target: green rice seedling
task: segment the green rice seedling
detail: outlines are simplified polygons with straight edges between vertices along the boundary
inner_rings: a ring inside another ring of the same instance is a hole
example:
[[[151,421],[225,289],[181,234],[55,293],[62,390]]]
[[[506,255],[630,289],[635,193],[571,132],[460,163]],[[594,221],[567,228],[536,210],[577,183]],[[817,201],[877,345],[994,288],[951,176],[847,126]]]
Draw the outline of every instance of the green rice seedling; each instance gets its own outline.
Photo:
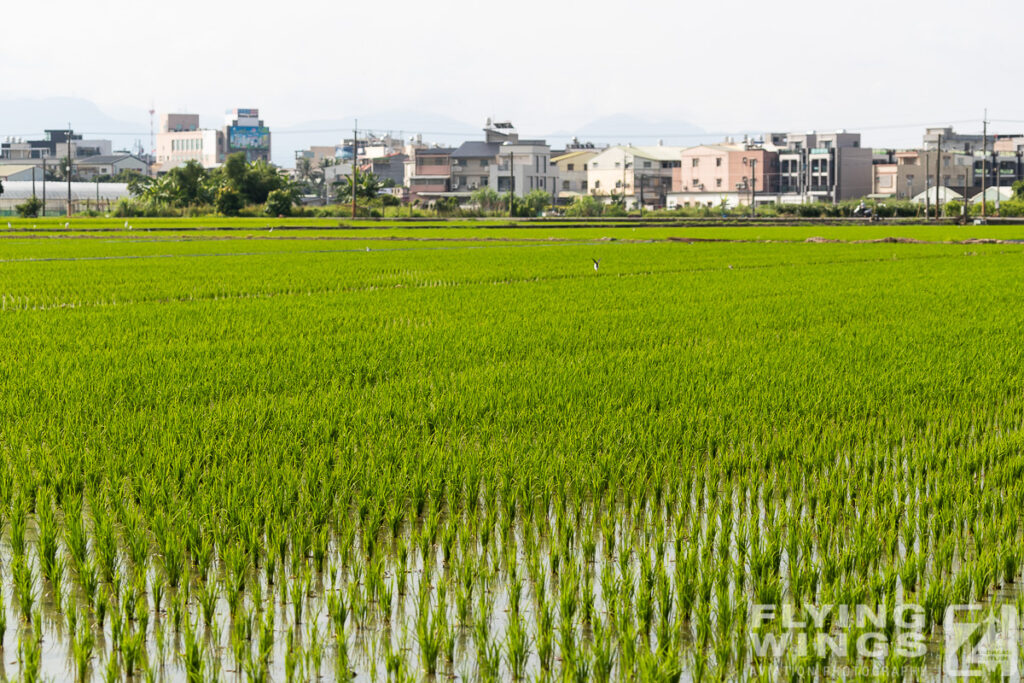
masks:
[[[109,603],[107,594],[105,590],[97,590],[95,593],[95,600],[94,611],[98,628],[102,628],[105,620]]]
[[[138,667],[143,664],[145,653],[145,631],[138,629],[133,632],[129,633],[122,638],[120,650],[125,674],[130,678],[133,677]]]
[[[40,639],[33,634],[20,634],[18,641],[18,655],[21,666],[20,675],[21,680],[27,683],[40,680],[40,674],[42,662],[42,649]]]
[[[180,656],[188,683],[202,683],[204,676],[205,661],[203,655],[203,647],[196,634],[195,628],[190,621],[186,619],[184,631],[184,644]]]
[[[526,664],[530,654],[530,639],[525,625],[518,614],[512,614],[510,618],[505,636],[505,657],[508,668],[512,675],[512,678],[518,680],[524,678]]]
[[[31,567],[27,562],[24,555],[15,557],[13,568],[14,596],[19,605],[23,620],[27,623],[31,623],[33,607],[37,598],[35,579]]]
[[[7,613],[6,604],[2,592],[0,592],[0,649],[2,649],[2,645],[4,641],[4,637],[6,633],[7,625]]]
[[[51,580],[54,572],[54,563],[56,559],[58,530],[50,493],[45,489],[37,499],[36,512],[37,530],[38,534],[37,543],[41,571],[43,576]]]
[[[421,666],[428,675],[434,675],[437,671],[437,663],[441,648],[441,632],[438,614],[431,615],[429,607],[420,610],[416,620],[416,632]]]
[[[90,664],[93,657],[95,641],[92,631],[87,624],[82,623],[74,632],[74,637],[72,641],[72,653],[75,670],[75,680],[79,683],[85,683],[89,680]]]
[[[198,586],[196,593],[196,597],[200,606],[203,623],[209,628],[215,615],[219,591],[216,583],[212,582],[201,582]]]
[[[99,583],[99,576],[95,565],[91,560],[87,560],[77,564],[76,571],[78,582],[81,587],[84,594],[90,603],[94,603]]]
[[[121,679],[122,672],[119,659],[114,652],[111,652],[104,669],[103,678],[106,683],[118,683]]]
[[[553,624],[552,611],[546,603],[538,608],[536,632],[536,641],[538,658],[542,672],[551,672],[554,660],[554,647],[555,635]]]
[[[64,604],[64,583],[66,568],[66,561],[60,556],[55,556],[51,563],[50,572],[51,589],[54,602],[54,608],[56,612],[62,613]]]
[[[590,670],[594,680],[598,683],[606,683],[611,680],[611,676],[615,663],[615,652],[613,644],[613,635],[601,620],[595,620],[593,627],[593,637],[590,650],[591,662]]]
[[[24,505],[24,501],[19,497],[14,499],[11,507],[10,518],[10,541],[12,553],[15,560],[24,556],[25,552],[25,536],[27,524],[27,517]]]

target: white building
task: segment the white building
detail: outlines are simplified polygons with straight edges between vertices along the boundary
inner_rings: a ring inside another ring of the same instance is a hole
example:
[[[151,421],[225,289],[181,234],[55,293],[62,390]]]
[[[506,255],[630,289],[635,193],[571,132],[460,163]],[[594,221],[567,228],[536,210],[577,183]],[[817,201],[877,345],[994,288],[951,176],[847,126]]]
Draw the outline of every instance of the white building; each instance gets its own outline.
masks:
[[[157,172],[162,173],[191,161],[196,161],[206,168],[214,168],[224,161],[224,147],[222,131],[200,128],[199,116],[195,114],[170,114],[161,115],[161,130],[156,137],[156,152]]]

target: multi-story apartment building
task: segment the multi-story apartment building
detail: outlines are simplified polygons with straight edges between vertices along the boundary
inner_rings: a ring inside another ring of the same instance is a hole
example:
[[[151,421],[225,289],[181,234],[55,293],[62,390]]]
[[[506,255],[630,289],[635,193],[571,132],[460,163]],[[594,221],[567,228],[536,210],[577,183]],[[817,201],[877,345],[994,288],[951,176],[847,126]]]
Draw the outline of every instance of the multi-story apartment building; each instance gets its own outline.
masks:
[[[861,134],[839,131],[834,133],[770,134],[766,136],[765,148],[777,151],[779,155],[779,165],[776,201],[782,203],[834,202],[865,197],[872,193],[872,180],[873,151],[860,146]]]
[[[623,196],[627,207],[636,207],[642,202],[644,206],[660,208],[665,206],[667,195],[671,191],[673,170],[680,167],[683,148],[663,145],[647,146],[618,145],[604,149],[588,162],[587,185],[589,194],[610,203],[614,195]]]
[[[260,161],[269,162],[271,155],[271,132],[260,117],[259,110],[255,108],[237,108],[228,111],[225,116],[225,122],[223,130],[223,138],[225,146],[225,155],[241,152],[245,153],[247,161]]]
[[[224,136],[222,131],[200,128],[199,114],[166,113],[162,115],[160,132],[156,136],[156,171],[162,173],[193,160],[208,168],[217,167],[225,158]]]
[[[0,159],[24,161],[30,163],[36,160],[40,162],[44,159],[61,159],[69,156],[74,159],[100,155],[110,155],[112,151],[112,141],[99,139],[88,140],[68,129],[46,129],[41,140],[28,140],[9,138],[0,145]]]
[[[719,206],[724,203],[729,208],[763,201],[774,202],[777,189],[778,165],[779,153],[753,144],[726,143],[713,145],[702,145],[684,150],[681,154],[681,166],[672,170],[672,192],[667,197],[667,208],[680,206]]]
[[[969,192],[973,184],[972,167],[973,155],[952,151],[946,151],[944,147],[941,157],[936,149],[924,150],[887,151],[874,155],[872,195],[878,198],[912,199],[926,190],[939,185],[961,194],[966,186]],[[936,163],[938,159],[939,169],[936,176]]]
[[[562,153],[552,157],[551,162],[555,167],[554,171],[557,176],[557,200],[564,202],[571,202],[575,197],[588,194],[588,177],[589,163],[602,151],[592,147],[586,148],[569,148]]]
[[[550,161],[550,146],[543,140],[519,140],[513,141],[509,140],[501,144],[496,163],[490,167],[490,185],[500,193],[512,192],[517,196],[523,196],[535,190],[542,190],[554,196],[557,183],[557,169],[553,170]]]
[[[450,190],[451,172],[451,155],[454,150],[450,148],[435,147],[433,148],[413,149],[408,164],[408,179],[409,197],[411,201],[428,202],[444,196]]]
[[[461,199],[468,198],[476,189],[491,186],[491,176],[492,168],[496,165],[502,145],[497,142],[469,141],[463,143],[451,153],[451,184],[450,191]]]

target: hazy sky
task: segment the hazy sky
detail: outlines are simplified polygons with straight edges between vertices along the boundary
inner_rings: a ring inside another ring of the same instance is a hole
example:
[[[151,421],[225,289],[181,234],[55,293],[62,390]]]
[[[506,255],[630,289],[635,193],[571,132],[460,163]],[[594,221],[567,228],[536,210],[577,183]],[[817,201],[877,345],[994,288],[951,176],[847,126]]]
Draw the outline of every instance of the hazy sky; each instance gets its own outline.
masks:
[[[416,130],[415,112],[441,114],[478,124],[489,114],[512,119],[525,134],[572,129],[597,118],[620,113],[648,119],[689,121],[711,131],[836,129],[862,129],[866,145],[920,139],[922,124],[965,121],[958,128],[976,128],[986,105],[992,119],[1024,119],[1024,89],[1019,88],[1019,37],[1024,5],[1020,0],[980,0],[968,4],[946,0],[783,0],[779,2],[647,0],[641,3],[567,0],[522,0],[504,3],[394,0],[387,2],[228,2],[187,0],[165,3],[113,0],[91,3],[54,0],[44,3],[5,3],[0,48],[0,84],[4,98],[70,96],[89,98],[112,114],[150,108],[217,114],[232,106],[257,106],[270,127],[391,110],[409,110],[408,130]]]

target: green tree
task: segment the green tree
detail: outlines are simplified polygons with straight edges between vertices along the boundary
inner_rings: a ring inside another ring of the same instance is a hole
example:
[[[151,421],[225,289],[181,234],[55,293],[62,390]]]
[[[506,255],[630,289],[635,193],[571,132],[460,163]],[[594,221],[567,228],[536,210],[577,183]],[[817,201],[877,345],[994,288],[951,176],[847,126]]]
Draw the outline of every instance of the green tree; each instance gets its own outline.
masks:
[[[358,176],[356,191],[356,196],[357,202],[361,200],[369,200],[376,199],[382,186],[380,180],[375,174],[367,172],[360,172]],[[352,175],[346,177],[338,189],[337,194],[338,201],[344,203],[351,202],[352,194]]]
[[[23,203],[15,206],[15,209],[19,216],[23,218],[34,218],[38,216],[42,206],[42,201],[34,195]]]
[[[245,204],[244,198],[235,188],[225,184],[218,188],[215,198],[215,205],[218,212],[225,216],[237,216]]]
[[[1014,194],[1015,199],[1024,200],[1024,181],[1017,181],[1013,183],[1012,187]]]
[[[593,197],[588,195],[577,196],[565,211],[565,215],[571,217],[596,217],[602,215],[603,211],[603,207],[599,201]]]
[[[265,205],[265,211],[268,215],[275,216],[288,216],[291,214],[293,205],[295,200],[294,191],[284,188],[272,190],[268,195]]]
[[[501,197],[491,186],[484,186],[474,191],[471,196],[471,201],[478,206],[484,211],[491,211],[498,210],[502,205]]]
[[[522,199],[523,212],[530,216],[539,216],[551,203],[551,195],[545,191],[540,189],[535,189],[526,194]]]

